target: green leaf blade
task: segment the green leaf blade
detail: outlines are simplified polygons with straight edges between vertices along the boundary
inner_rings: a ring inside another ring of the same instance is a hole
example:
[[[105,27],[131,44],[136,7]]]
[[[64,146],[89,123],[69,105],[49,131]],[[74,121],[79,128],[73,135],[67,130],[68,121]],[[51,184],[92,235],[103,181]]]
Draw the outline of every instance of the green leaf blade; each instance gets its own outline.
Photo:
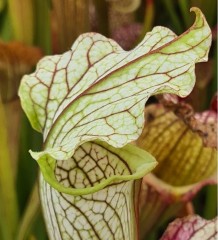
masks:
[[[74,239],[104,239],[129,240],[136,239],[136,216],[134,204],[134,179],[138,179],[151,170],[156,164],[154,158],[147,153],[131,145],[125,147],[121,149],[116,149],[101,142],[87,142],[80,146],[75,152],[72,158],[65,161],[57,161],[54,169],[57,180],[63,187],[56,189],[52,188],[48,180],[41,175],[40,184],[41,186],[40,193],[49,234],[51,239]]]
[[[127,145],[121,149],[117,149],[105,143],[96,141],[98,142],[88,142],[83,144],[78,148],[76,150],[74,154],[70,159],[63,161],[57,161],[49,156],[44,156],[38,160],[41,170],[45,180],[58,191],[64,193],[76,196],[77,195],[91,194],[100,190],[114,183],[118,183],[124,181],[129,181],[139,179],[141,178],[153,169],[157,163],[155,159],[148,153],[132,145]],[[75,179],[71,181],[73,185],[68,184],[66,185],[64,180],[62,183],[58,176],[58,166],[63,169],[63,165],[71,165],[66,168],[70,168],[77,163],[78,165],[75,169],[82,173],[81,177],[87,176],[86,181],[91,181],[91,184],[82,185],[77,183]],[[84,152],[86,152],[87,158],[87,164],[88,166],[92,164],[92,172],[82,167],[78,167],[81,165]],[[114,169],[114,172],[106,173],[102,176],[101,170],[107,171],[103,167],[109,165],[110,165],[109,169]],[[93,150],[85,151],[86,148],[95,150]],[[93,176],[98,179],[93,180]],[[97,163],[98,168],[95,167]]]
[[[196,14],[196,20],[192,27],[178,37],[168,29],[159,27],[153,29],[136,48],[128,52],[122,50],[117,43],[98,34],[92,33],[81,35],[74,44],[71,50],[62,55],[50,56],[43,59],[38,65],[36,72],[23,78],[19,93],[22,105],[35,129],[43,132],[44,140],[44,151],[38,153],[31,152],[34,159],[38,160],[41,167],[43,160],[48,165],[47,159],[66,160],[72,157],[75,151],[81,144],[98,139],[105,142],[114,147],[120,148],[139,137],[144,124],[144,104],[150,96],[161,93],[173,93],[183,97],[187,96],[193,88],[195,80],[194,67],[196,62],[206,61],[211,41],[211,35],[210,30],[203,15],[199,9],[193,8]],[[49,172],[49,167],[44,173],[44,177],[54,179],[54,172]]]

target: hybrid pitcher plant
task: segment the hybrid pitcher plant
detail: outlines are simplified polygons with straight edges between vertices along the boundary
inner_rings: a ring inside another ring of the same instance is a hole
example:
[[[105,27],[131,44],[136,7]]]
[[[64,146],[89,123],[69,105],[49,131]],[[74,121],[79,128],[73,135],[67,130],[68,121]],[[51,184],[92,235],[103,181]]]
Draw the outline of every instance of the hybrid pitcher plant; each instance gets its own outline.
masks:
[[[163,93],[172,93],[185,98],[191,91],[195,82],[194,63],[207,61],[209,48],[211,43],[211,31],[200,9],[192,8],[196,15],[196,19],[193,25],[179,37],[169,29],[162,27],[155,27],[152,31],[147,33],[142,42],[131,51],[125,51],[114,41],[96,33],[87,33],[78,37],[71,49],[64,54],[44,57],[38,64],[35,72],[23,77],[19,91],[22,106],[30,121],[33,128],[43,134],[43,148],[41,152],[29,151],[40,167],[40,195],[45,219],[50,239],[104,239],[129,240],[138,239],[137,201],[140,179],[154,168],[157,163],[149,153],[131,144],[141,134],[144,123],[144,105],[150,96]]]

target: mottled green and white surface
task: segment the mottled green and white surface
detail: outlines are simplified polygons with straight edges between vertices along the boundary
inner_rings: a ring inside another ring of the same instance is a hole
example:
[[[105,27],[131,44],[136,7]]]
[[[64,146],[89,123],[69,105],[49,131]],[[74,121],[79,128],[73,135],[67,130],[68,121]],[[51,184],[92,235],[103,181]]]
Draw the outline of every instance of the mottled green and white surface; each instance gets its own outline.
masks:
[[[22,105],[34,129],[43,133],[44,142],[43,151],[30,153],[37,161],[41,169],[41,190],[42,202],[47,221],[49,225],[51,239],[133,239],[137,238],[135,231],[136,224],[134,216],[133,197],[133,180],[141,178],[156,165],[153,158],[146,153],[137,149],[133,150],[130,146],[122,147],[138,138],[144,125],[143,111],[146,100],[152,95],[163,93],[173,93],[183,97],[187,96],[193,88],[195,81],[194,67],[196,62],[206,61],[211,41],[211,33],[203,15],[199,9],[193,8],[196,14],[196,20],[192,27],[179,37],[167,28],[161,27],[156,27],[146,35],[142,42],[133,50],[126,52],[114,41],[96,33],[89,33],[81,35],[75,42],[70,50],[62,55],[49,56],[42,59],[39,63],[35,72],[23,78],[19,92]],[[87,155],[84,160],[82,147],[87,148],[91,144],[90,149],[98,148],[103,155],[108,167],[104,169],[100,163],[99,156],[92,152]],[[87,174],[87,169],[92,168],[93,161],[97,164],[91,174]],[[97,139],[105,142],[108,150],[102,150],[103,142],[92,142]],[[110,221],[102,212],[102,209],[109,212],[107,216],[114,216]],[[110,196],[110,190],[119,196],[119,200]],[[83,228],[80,232],[79,222],[82,222]],[[78,212],[78,205],[84,203]],[[98,207],[94,207],[98,201],[100,201]],[[103,228],[108,233],[103,234]],[[116,151],[116,160],[113,156]],[[109,203],[111,207],[105,207]],[[66,210],[70,212],[69,217]]]
[[[134,180],[128,181],[119,180],[119,176],[127,176],[133,174],[127,161],[122,158],[126,152],[126,157],[130,156],[129,150],[135,151],[136,147],[132,146],[123,148],[121,157],[118,155],[120,150],[114,149],[105,145],[101,145],[97,143],[89,142],[83,144],[76,150],[74,155],[70,160],[64,161],[59,161],[55,171],[58,181],[66,186],[80,189],[94,186],[107,179],[115,177],[114,181],[105,188],[92,194],[77,196],[61,193],[54,189],[41,178],[41,197],[43,204],[44,213],[49,231],[50,239],[62,239],[66,240],[71,239],[88,239],[92,240],[103,239],[111,240],[134,239],[137,237],[137,230],[135,224],[136,220],[134,202]],[[150,171],[154,166],[154,160],[149,160],[149,154],[147,157],[147,171]],[[140,154],[131,160],[137,161],[140,158]]]
[[[190,215],[188,216],[183,218],[179,218],[170,223],[167,229],[161,239],[162,240],[212,240],[216,240],[218,237],[218,232],[217,227],[218,221],[217,216],[215,219],[209,220],[204,219],[197,215]]]

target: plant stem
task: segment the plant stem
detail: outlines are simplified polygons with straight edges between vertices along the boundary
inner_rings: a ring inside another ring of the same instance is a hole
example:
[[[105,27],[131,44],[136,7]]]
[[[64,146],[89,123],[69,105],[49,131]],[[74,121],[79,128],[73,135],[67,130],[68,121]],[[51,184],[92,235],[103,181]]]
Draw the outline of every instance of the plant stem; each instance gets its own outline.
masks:
[[[33,30],[34,22],[33,1],[31,0],[21,0],[19,1],[15,0],[8,0],[10,18],[11,18],[12,25],[14,32],[14,39],[29,45],[33,44],[33,40],[34,34]]]
[[[9,154],[8,140],[7,133],[5,113],[3,104],[0,101],[0,120],[1,124],[0,133],[1,138],[0,145],[0,202],[1,200],[0,209],[0,228],[2,232],[3,239],[8,240],[13,240],[15,232],[17,227],[18,217],[18,212],[16,195],[15,190],[13,174]]]
[[[39,202],[38,186],[37,182],[36,182],[32,191],[30,198],[28,202],[27,207],[22,218],[19,229],[17,240],[22,240],[27,239],[33,224],[37,217],[39,213],[40,201]]]
[[[178,3],[183,17],[186,27],[189,27],[191,23],[191,20],[189,10],[190,7],[187,0],[179,0]]]
[[[146,32],[150,31],[152,27],[154,18],[154,4],[153,0],[146,0],[146,5],[144,17],[144,27],[143,32],[145,36]]]
[[[207,186],[206,193],[206,202],[204,210],[204,217],[207,219],[211,219],[215,217],[216,217],[217,207],[217,186],[213,185],[215,186]]]
[[[171,20],[174,25],[176,30],[177,30],[177,33],[181,33],[182,31],[182,26],[175,10],[174,5],[172,1],[173,0],[167,0],[163,1],[163,2],[170,16]]]
[[[50,2],[47,0],[36,0],[38,1],[34,1],[35,17],[35,33],[34,39],[35,45],[39,46],[43,51],[46,54],[50,54],[51,52],[51,41],[50,14]]]

